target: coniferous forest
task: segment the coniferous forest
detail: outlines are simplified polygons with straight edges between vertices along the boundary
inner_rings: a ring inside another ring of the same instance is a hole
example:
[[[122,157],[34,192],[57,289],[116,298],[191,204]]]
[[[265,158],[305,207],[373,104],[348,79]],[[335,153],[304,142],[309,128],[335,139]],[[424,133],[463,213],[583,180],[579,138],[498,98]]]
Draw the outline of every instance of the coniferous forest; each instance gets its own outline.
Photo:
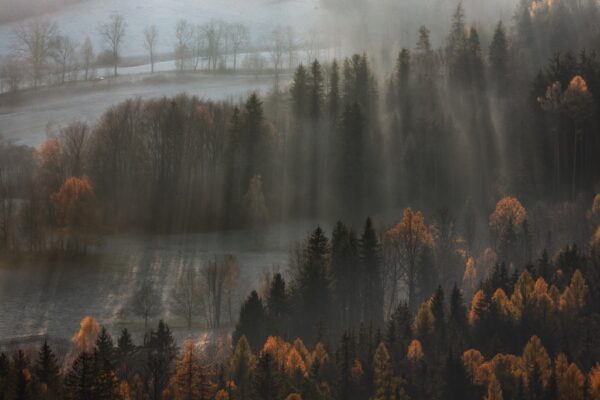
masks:
[[[3,279],[28,262],[40,263],[40,269],[66,262],[82,269],[103,267],[99,252],[117,234],[183,236],[209,232],[253,232],[257,252],[268,248],[261,230],[274,224],[307,223],[312,227],[288,249],[286,265],[265,265],[263,275],[239,277],[245,266],[232,254],[217,254],[198,268],[178,272],[172,288],[148,281],[129,287],[127,310],[109,320],[83,314],[79,328],[66,343],[43,333],[37,340],[0,338],[0,400],[68,399],[91,400],[600,400],[600,3],[596,0],[521,0],[510,19],[486,26],[469,16],[470,9],[459,2],[443,27],[420,26],[410,46],[383,50],[353,49],[351,53],[296,62],[273,58],[271,90],[221,101],[190,94],[127,99],[106,109],[96,121],[67,121],[36,147],[0,139],[0,290],[8,290]],[[174,52],[182,71],[191,59],[182,41]],[[218,73],[218,52],[207,55],[210,74]],[[30,90],[44,95],[35,74]]]

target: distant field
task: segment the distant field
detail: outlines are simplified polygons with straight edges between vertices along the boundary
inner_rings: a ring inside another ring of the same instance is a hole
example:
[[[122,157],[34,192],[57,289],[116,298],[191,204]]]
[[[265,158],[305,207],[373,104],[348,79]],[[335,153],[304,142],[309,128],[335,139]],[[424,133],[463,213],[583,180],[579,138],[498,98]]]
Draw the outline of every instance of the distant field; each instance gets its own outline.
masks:
[[[151,24],[156,24],[159,30],[157,53],[173,51],[175,40],[175,26],[178,19],[185,18],[192,24],[201,24],[214,19],[229,22],[241,22],[249,27],[251,35],[256,39],[267,35],[277,25],[292,26],[299,32],[305,32],[311,29],[319,16],[318,0],[288,0],[282,1],[264,0],[137,0],[86,0],[47,14],[43,17],[56,22],[61,32],[81,41],[88,35],[98,51],[103,48],[98,33],[98,26],[113,13],[117,12],[124,16],[127,26],[126,35],[123,46],[123,55],[134,56],[146,53],[143,46],[143,28]],[[0,56],[9,52],[14,43],[13,33],[17,22],[5,23],[0,23]],[[18,0],[0,0],[0,15],[7,8],[2,6],[2,2],[14,2]]]
[[[257,78],[252,75],[216,75],[199,73],[180,76],[174,73],[168,73],[160,76],[138,75],[127,77],[120,77],[118,82],[107,80],[96,83],[82,83],[19,93],[14,97],[8,94],[0,95],[0,135],[21,144],[37,146],[44,140],[48,129],[56,131],[60,126],[64,126],[73,121],[78,120],[93,122],[108,108],[118,103],[134,97],[148,98],[174,95],[185,92],[205,99],[220,100],[230,99],[237,100],[243,98],[253,91],[265,93],[273,86],[273,75],[262,75]],[[289,77],[284,75],[282,81],[284,85]]]
[[[248,289],[258,285],[263,272],[278,266],[281,271],[286,270],[290,246],[305,236],[314,225],[309,222],[268,225],[260,230],[248,230],[228,232],[210,232],[186,235],[122,235],[107,237],[103,247],[97,251],[94,261],[85,265],[75,262],[61,262],[45,263],[22,260],[19,265],[0,263],[0,314],[2,318],[0,325],[0,347],[35,341],[39,335],[47,335],[57,340],[69,339],[78,328],[80,320],[87,315],[92,315],[102,323],[116,329],[125,326],[132,331],[137,341],[143,332],[143,321],[129,312],[127,303],[137,284],[146,279],[152,279],[158,286],[166,306],[171,288],[180,269],[202,266],[204,262],[217,255],[228,253],[236,256],[240,265],[240,298],[236,298],[236,303],[245,297]],[[183,325],[166,310],[162,315],[174,328]],[[178,330],[182,334],[188,333],[184,326]],[[197,318],[198,325],[203,321]]]

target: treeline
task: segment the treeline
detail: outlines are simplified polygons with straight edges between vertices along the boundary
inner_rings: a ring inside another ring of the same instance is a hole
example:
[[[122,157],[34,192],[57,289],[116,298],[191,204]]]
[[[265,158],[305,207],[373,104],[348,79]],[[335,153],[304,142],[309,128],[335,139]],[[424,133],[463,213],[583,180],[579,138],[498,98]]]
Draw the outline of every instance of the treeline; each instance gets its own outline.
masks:
[[[233,340],[238,343],[235,354],[249,346],[257,357],[253,376],[245,390],[251,393],[254,379],[262,383],[256,398],[284,398],[292,378],[292,390],[301,394],[302,398],[379,399],[597,399],[600,344],[595,334],[600,328],[597,289],[600,282],[597,231],[585,251],[569,245],[551,259],[544,251],[539,259],[528,261],[522,269],[496,262],[487,272],[467,261],[462,282],[446,291],[441,285],[434,288],[446,266],[443,260],[429,259],[425,247],[432,245],[433,239],[409,209],[402,222],[384,234],[380,246],[369,221],[360,237],[340,223],[334,229],[330,243],[318,227],[298,252],[293,253],[288,283],[279,273],[274,276],[268,287],[251,293],[242,307]],[[389,265],[389,236],[395,234],[400,242],[405,241],[401,253],[402,294],[389,315],[384,315],[393,265]],[[500,204],[490,219],[492,230],[498,224],[504,204]],[[508,220],[501,242],[511,235],[514,214]],[[418,303],[411,296],[415,291],[410,284],[415,284],[420,299]],[[269,386],[269,396],[259,391]],[[308,352],[304,343],[315,350]],[[411,249],[421,249],[415,256]],[[292,344],[285,342],[296,338]]]
[[[203,70],[217,72],[236,71],[241,67],[256,74],[265,71],[278,73],[294,68],[304,56],[317,57],[321,48],[319,43],[302,41],[290,26],[276,26],[266,37],[254,42],[251,37],[249,27],[241,23],[212,20],[203,24],[196,24],[183,18],[177,21],[173,29],[174,46],[171,51],[161,51],[161,33],[155,24],[143,28],[141,41],[138,45],[146,51],[142,59],[150,65],[150,72],[155,73],[155,62],[168,60],[173,61],[172,71],[198,71]],[[60,32],[60,27],[49,19],[39,18],[18,24],[13,33],[12,50],[4,57],[0,66],[0,92],[15,92],[20,89],[51,85],[60,85],[74,81],[89,81],[98,79],[98,68],[112,68],[114,77],[118,74],[118,68],[124,66],[123,46],[131,29],[121,14],[111,14],[108,19],[99,26],[97,34],[99,40],[92,41],[89,36],[75,37]],[[102,49],[94,49],[94,43],[102,43]],[[139,53],[128,56],[140,58]]]
[[[520,270],[497,264],[478,286],[473,297],[464,299],[468,288],[461,290],[455,284],[449,294],[440,286],[418,306],[401,301],[384,321],[382,302],[369,296],[376,293],[372,268],[377,240],[369,221],[355,246],[357,254],[339,249],[351,250],[353,233],[338,225],[330,247],[319,228],[312,234],[300,257],[300,265],[292,265],[290,285],[277,273],[262,296],[253,291],[241,310],[233,348],[224,335],[196,342],[186,341],[179,349],[168,326],[162,321],[144,336],[142,344],[136,345],[126,328],[116,340],[90,316],[83,319],[68,354],[55,354],[46,343],[40,348],[0,354],[0,399],[287,399],[380,399],[487,399],[562,399],[592,400],[600,397],[600,342],[596,334],[600,328],[598,309],[600,277],[600,234],[596,234],[585,252],[569,246],[550,260],[546,255]],[[333,269],[344,253],[345,275]],[[363,271],[359,277],[352,271]]]

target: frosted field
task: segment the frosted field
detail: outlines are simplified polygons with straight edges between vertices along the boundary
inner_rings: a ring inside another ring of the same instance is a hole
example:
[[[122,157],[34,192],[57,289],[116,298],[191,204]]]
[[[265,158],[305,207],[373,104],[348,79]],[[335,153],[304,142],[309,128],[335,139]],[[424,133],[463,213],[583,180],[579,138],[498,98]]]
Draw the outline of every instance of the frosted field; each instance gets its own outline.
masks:
[[[274,78],[270,76],[260,76],[256,78],[252,75],[217,75],[198,73],[179,77],[174,74],[162,77],[158,76],[149,81],[136,76],[128,77],[126,82],[111,83],[107,80],[92,85],[79,83],[55,88],[45,88],[35,92],[26,92],[18,94],[16,100],[5,95],[0,95],[0,136],[18,143],[36,146],[44,141],[48,130],[56,132],[58,128],[76,120],[94,122],[111,106],[133,97],[150,98],[175,95],[183,92],[206,99],[219,100],[231,99],[236,100],[242,99],[253,91],[265,93],[272,88]],[[283,75],[281,79],[282,84],[286,83],[288,75]]]
[[[46,334],[53,338],[69,339],[77,329],[82,318],[87,315],[92,315],[115,332],[122,326],[126,326],[133,331],[137,341],[143,333],[143,320],[131,314],[127,308],[127,303],[137,283],[146,279],[156,281],[166,306],[172,285],[181,269],[200,266],[215,255],[230,253],[236,255],[240,265],[241,288],[256,287],[263,272],[272,270],[277,265],[282,273],[287,267],[289,246],[303,238],[316,225],[307,222],[272,226],[256,231],[240,231],[225,233],[207,233],[187,235],[155,236],[114,236],[107,238],[103,247],[98,250],[98,260],[92,265],[80,265],[75,262],[40,265],[32,263],[16,266],[0,266],[0,341],[37,335]],[[162,314],[181,336],[189,333],[183,322],[166,313]],[[224,315],[223,320],[228,322],[228,316]],[[239,295],[246,296],[246,291]]]
[[[307,32],[312,29],[320,14],[319,0],[102,0],[90,0],[47,15],[43,17],[56,22],[61,32],[81,42],[89,35],[97,52],[103,48],[98,33],[98,26],[116,12],[124,16],[127,26],[122,52],[126,56],[133,56],[145,54],[143,43],[143,28],[152,24],[157,25],[159,32],[157,52],[172,52],[175,41],[175,25],[179,19],[184,18],[193,24],[201,24],[214,20],[222,20],[229,23],[238,22],[246,24],[253,39],[263,40],[277,25],[292,26],[296,32]],[[17,23],[0,24],[0,55],[7,54],[14,44],[14,30]]]

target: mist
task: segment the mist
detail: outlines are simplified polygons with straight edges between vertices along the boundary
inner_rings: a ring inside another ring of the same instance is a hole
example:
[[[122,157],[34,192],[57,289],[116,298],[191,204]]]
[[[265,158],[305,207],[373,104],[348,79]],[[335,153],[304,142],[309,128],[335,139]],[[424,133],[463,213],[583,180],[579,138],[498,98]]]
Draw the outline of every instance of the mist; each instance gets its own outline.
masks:
[[[35,377],[27,390],[38,394],[52,383],[55,398],[74,391],[72,384],[86,358],[106,357],[97,377],[113,374],[123,400],[126,386],[149,398],[183,398],[186,389],[200,398],[353,398],[452,398],[447,393],[471,393],[459,398],[493,398],[499,386],[512,399],[525,392],[532,398],[553,398],[552,390],[563,390],[559,365],[570,360],[582,376],[577,390],[588,391],[595,379],[600,347],[584,329],[598,329],[600,178],[600,6],[596,0],[370,0],[126,1],[92,0],[39,2],[0,0],[0,55],[0,354],[12,354],[6,365],[18,372],[25,356],[16,349],[44,350],[45,341],[58,351],[61,368],[54,383]],[[500,356],[517,357],[511,379],[499,373]],[[186,369],[200,372],[193,390],[182,384]],[[541,355],[548,351],[535,368],[524,367],[534,349]],[[279,377],[268,396],[271,361]],[[379,396],[391,386],[399,397]],[[543,379],[529,371],[544,368]]]

